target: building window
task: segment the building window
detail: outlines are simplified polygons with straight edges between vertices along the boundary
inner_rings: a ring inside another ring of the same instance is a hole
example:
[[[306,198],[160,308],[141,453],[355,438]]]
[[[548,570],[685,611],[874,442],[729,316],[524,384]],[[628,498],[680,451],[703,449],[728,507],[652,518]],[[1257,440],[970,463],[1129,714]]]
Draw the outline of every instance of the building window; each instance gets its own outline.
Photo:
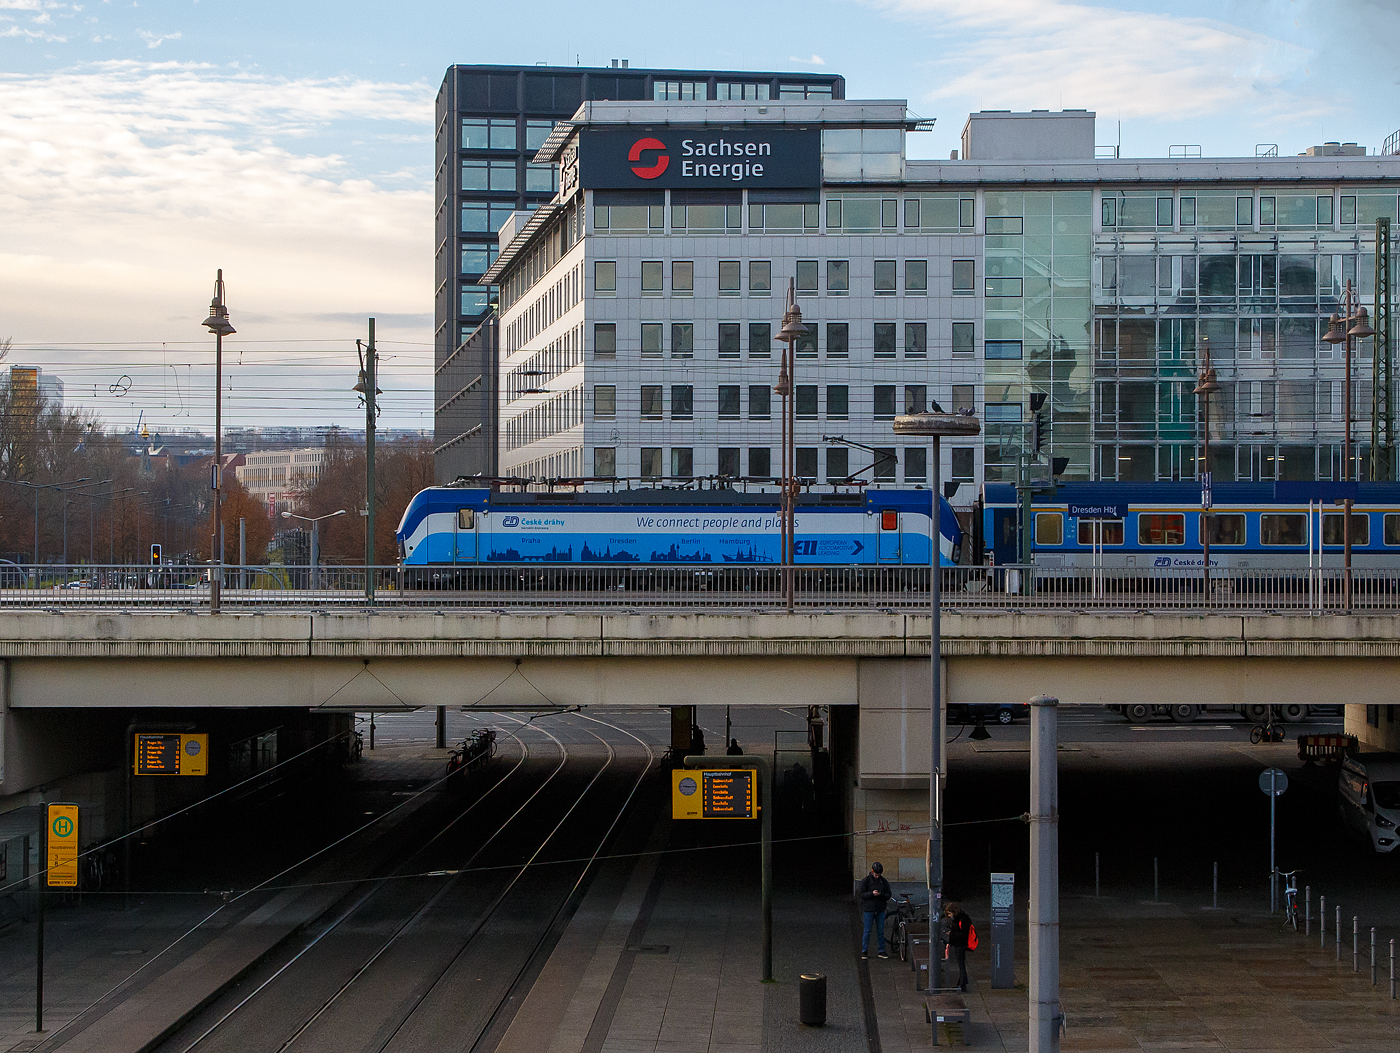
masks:
[[[1158,197],[1156,201],[1156,225],[1160,227],[1171,227],[1173,223],[1173,201],[1171,197]]]
[[[953,322],[952,327],[952,354],[957,355],[963,355],[970,356],[975,354],[975,322]]]
[[[671,477],[676,478],[691,478],[693,474],[693,448],[671,448]]]
[[[654,480],[662,478],[662,459],[663,453],[662,448],[642,447],[640,451],[640,460],[639,473],[642,479]]]
[[[975,260],[954,260],[952,266],[952,290],[954,295],[975,295]]]
[[[897,448],[884,448],[876,447],[874,451],[873,478],[877,480],[895,480],[897,471]]]
[[[826,323],[827,346],[827,358],[847,358],[849,354],[849,323],[843,322]]]
[[[771,323],[749,323],[749,353],[751,358],[771,358]]]
[[[766,385],[749,385],[749,420],[769,420],[771,415],[771,388]]]
[[[795,385],[794,404],[794,412],[797,419],[804,420],[816,420],[818,415],[818,385]]]
[[[616,478],[616,447],[595,447],[594,452],[594,462],[593,475],[598,478]]]
[[[602,295],[615,295],[617,287],[616,261],[595,261],[594,276],[595,293]]]
[[[463,202],[461,214],[461,231],[468,233],[497,233],[506,220],[514,210],[514,204],[502,202]]]
[[[741,274],[741,268],[740,261],[719,261],[719,291],[721,295],[728,294],[736,295],[740,292]]]
[[[766,83],[756,83],[721,82],[716,85],[716,99],[720,101],[767,101],[770,97],[770,85]]]
[[[641,385],[640,390],[640,418],[644,420],[661,420],[663,416],[663,389],[661,385]]]
[[[1318,195],[1316,209],[1316,216],[1317,226],[1333,226],[1333,199],[1331,195]]]
[[[641,357],[660,357],[662,353],[662,325],[658,323],[641,323]]]
[[[1379,705],[1371,704],[1365,705],[1365,716],[1366,724],[1371,727],[1379,728]]]
[[[463,118],[461,126],[461,148],[469,150],[515,150],[517,141],[515,119],[499,119]]]
[[[799,260],[796,264],[796,274],[795,287],[798,295],[816,295],[818,291],[818,260]]]
[[[874,295],[894,295],[896,291],[896,262],[892,260],[875,260],[874,265]]]
[[[617,349],[616,323],[594,323],[594,351],[595,357],[615,357]]]
[[[718,447],[717,474],[722,477],[731,478],[739,477],[741,470],[741,453],[740,448]]]
[[[767,201],[757,200],[761,192],[751,191],[749,199],[749,229],[753,232],[815,232],[819,226],[819,204],[815,199],[809,202],[795,201]]]
[[[1259,198],[1259,218],[1261,226],[1271,226],[1276,224],[1276,198],[1272,196],[1264,196]]]
[[[708,85],[706,81],[668,81],[656,80],[654,84],[654,101],[705,101],[708,97]]]
[[[791,84],[785,83],[780,85],[780,99],[832,99],[832,86],[828,84]]]
[[[987,277],[985,295],[989,297],[1020,297],[1022,293],[1022,277]]]
[[[923,413],[927,411],[927,386],[922,384],[912,384],[904,386],[904,414],[911,414]]]
[[[896,410],[896,385],[875,385],[873,391],[873,415],[876,420],[893,420]]]
[[[738,420],[740,416],[740,385],[719,385],[718,390],[718,416],[720,420]]]
[[[970,447],[955,447],[950,450],[951,460],[951,478],[955,481],[973,481],[975,470],[975,450]]]
[[[672,358],[692,358],[694,351],[694,323],[673,323],[671,327],[672,345],[671,352]]]
[[[460,314],[468,316],[480,314],[486,310],[488,305],[488,293],[487,289],[474,290],[462,289],[460,300]]]
[[[594,415],[596,419],[614,419],[616,414],[616,385],[595,385],[594,390]]]
[[[514,161],[492,160],[469,158],[461,162],[462,191],[497,191],[514,192],[516,188],[516,165]]]
[[[827,269],[826,287],[828,294],[845,295],[849,292],[849,261],[843,260],[827,260]]]
[[[768,295],[771,291],[771,261],[750,261],[749,270],[749,292],[753,295]]]
[[[547,164],[526,164],[526,191],[537,193],[552,193],[558,190],[558,166]]]
[[[739,358],[741,350],[740,345],[740,323],[718,323],[718,357],[723,358]]]
[[[767,448],[748,448],[748,477],[755,479],[765,479],[771,477],[771,451]]]
[[[641,266],[641,290],[643,294],[661,295],[663,289],[663,271],[661,261],[642,261]]]
[[[817,339],[818,327],[817,323],[813,323],[806,327],[807,331],[798,335],[794,342],[794,357],[809,359],[816,358],[818,353]]]
[[[970,384],[953,384],[952,389],[952,395],[951,412],[956,413],[975,413],[975,386]]]
[[[1253,227],[1253,197],[1237,197],[1236,222],[1237,226]]]
[[[848,419],[849,395],[849,385],[828,385],[826,390],[827,416],[828,420],[844,420]]]
[[[904,327],[905,337],[905,354],[907,358],[922,358],[926,357],[928,347],[927,334],[927,322],[907,322]]]
[[[818,477],[818,448],[811,448],[797,447],[795,451],[795,473],[799,479],[815,482]]]
[[[985,358],[989,360],[1018,360],[1022,358],[1022,341],[1017,341],[1002,340],[998,341],[988,340],[985,344]]]
[[[849,449],[842,447],[828,448],[826,453],[827,475],[827,482],[840,482],[849,477]]]
[[[874,358],[894,358],[896,353],[896,323],[888,322],[876,322],[873,328],[873,340]]]
[[[905,289],[906,294],[915,295],[924,295],[927,291],[927,260],[908,260],[905,265],[906,270]]]
[[[671,385],[671,420],[690,420],[693,416],[693,385]]]
[[[467,243],[463,243],[461,250],[461,274],[465,276],[485,274],[497,257],[498,251],[496,246],[486,246]]]
[[[907,447],[904,451],[905,468],[904,473],[905,482],[924,482],[927,474],[927,450],[922,447]]]
[[[543,146],[554,126],[554,121],[531,119],[526,121],[525,147],[527,151],[537,151]]]

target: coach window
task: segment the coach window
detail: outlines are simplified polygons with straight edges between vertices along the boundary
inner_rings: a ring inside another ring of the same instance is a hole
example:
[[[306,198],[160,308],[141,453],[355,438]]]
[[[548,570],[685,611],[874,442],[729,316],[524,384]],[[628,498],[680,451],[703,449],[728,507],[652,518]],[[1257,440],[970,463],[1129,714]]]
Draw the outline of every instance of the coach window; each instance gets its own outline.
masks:
[[[474,510],[469,508],[459,509],[457,530],[461,531],[470,531],[474,529]]]
[[[1228,513],[1224,514],[1216,513],[1210,517],[1209,541],[1212,545],[1229,546],[1245,545],[1246,540],[1246,520],[1243,514]]]
[[[1385,514],[1383,522],[1383,532],[1384,544],[1388,546],[1395,546],[1400,545],[1400,514]]]
[[[1139,545],[1180,545],[1184,543],[1184,514],[1149,514],[1143,513],[1138,516]]]
[[[1050,513],[1037,513],[1035,517],[1035,541],[1037,545],[1058,546],[1063,545],[1063,515],[1057,511]]]
[[[1323,515],[1322,534],[1323,545],[1344,546],[1344,521],[1346,517],[1341,512]],[[1352,511],[1350,524],[1351,542],[1353,546],[1363,546],[1369,544],[1369,514]]]
[[[1260,544],[1266,546],[1303,545],[1307,539],[1306,518],[1303,514],[1265,514],[1260,515]]]
[[[1122,545],[1124,541],[1124,521],[1120,519],[1101,519],[1079,518],[1077,532],[1078,544],[1090,547],[1096,543],[1103,545]]]

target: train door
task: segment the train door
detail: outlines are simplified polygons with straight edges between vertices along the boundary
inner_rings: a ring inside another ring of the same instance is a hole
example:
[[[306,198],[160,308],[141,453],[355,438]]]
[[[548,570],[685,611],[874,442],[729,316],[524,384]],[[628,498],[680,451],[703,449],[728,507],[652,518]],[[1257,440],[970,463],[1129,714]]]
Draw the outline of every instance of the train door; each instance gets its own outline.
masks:
[[[992,507],[992,537],[988,539],[997,565],[1015,564],[1019,561],[1018,538],[1018,509],[1014,507]]]
[[[455,548],[454,559],[456,563],[477,563],[477,542],[475,510],[469,508],[459,509],[457,514],[454,534]]]
[[[901,553],[901,516],[896,509],[884,509],[879,514],[879,528],[877,542],[877,560],[882,563],[896,563],[900,561]]]

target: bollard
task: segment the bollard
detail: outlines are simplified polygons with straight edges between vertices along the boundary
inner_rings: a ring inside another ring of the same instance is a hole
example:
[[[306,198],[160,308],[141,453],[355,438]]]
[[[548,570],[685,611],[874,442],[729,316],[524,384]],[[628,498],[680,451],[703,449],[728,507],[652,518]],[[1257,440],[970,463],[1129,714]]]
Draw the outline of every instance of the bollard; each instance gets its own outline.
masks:
[[[1305,886],[1305,926],[1304,931],[1305,937],[1310,936],[1311,908],[1311,892],[1310,885]]]
[[[1213,910],[1218,908],[1218,861],[1213,864],[1213,885],[1212,906]]]
[[[1320,896],[1319,907],[1320,949],[1325,950],[1325,932],[1326,910],[1326,901],[1325,896]]]
[[[1341,958],[1341,911],[1340,906],[1335,907],[1334,924],[1335,952],[1336,961],[1340,962]]]
[[[1358,930],[1358,920],[1357,916],[1353,916],[1353,926],[1352,930],[1353,944],[1353,972],[1359,972]]]
[[[1396,984],[1395,953],[1395,939],[1391,938],[1389,942],[1389,968],[1390,990],[1390,998],[1395,1001],[1397,991]]]
[[[799,981],[799,1018],[803,1025],[815,1027],[825,1026],[827,1011],[827,978],[825,974],[801,974]]]
[[[1370,928],[1370,951],[1371,983],[1373,987],[1377,986],[1378,980],[1376,958],[1376,930],[1374,926]]]
[[[1154,903],[1159,901],[1158,857],[1154,857],[1153,862],[1154,886]]]

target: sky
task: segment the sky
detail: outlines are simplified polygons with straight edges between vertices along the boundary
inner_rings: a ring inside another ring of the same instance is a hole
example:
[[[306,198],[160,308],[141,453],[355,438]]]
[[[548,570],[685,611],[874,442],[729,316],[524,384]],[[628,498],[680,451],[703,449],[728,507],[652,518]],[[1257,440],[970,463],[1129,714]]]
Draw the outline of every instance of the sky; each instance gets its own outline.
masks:
[[[67,403],[116,427],[205,428],[212,426],[212,340],[202,327],[217,269],[223,268],[234,335],[225,341],[225,421],[232,425],[364,423],[355,395],[355,343],[375,316],[382,356],[383,426],[432,429],[433,100],[451,63],[602,65],[626,57],[632,65],[841,73],[850,98],[903,98],[936,129],[908,137],[910,157],[948,157],[972,109],[1088,108],[1098,113],[1098,143],[1122,143],[1122,156],[1165,157],[1173,144],[1199,145],[1206,156],[1253,155],[1257,144],[1274,142],[1285,155],[1327,140],[1356,141],[1374,149],[1400,126],[1400,66],[1381,49],[1400,32],[1400,0],[1191,0],[1171,5],[1013,0],[820,0],[686,4],[403,0],[395,4],[315,0],[0,0],[0,338],[13,340],[9,363],[38,364],[65,380]]]

